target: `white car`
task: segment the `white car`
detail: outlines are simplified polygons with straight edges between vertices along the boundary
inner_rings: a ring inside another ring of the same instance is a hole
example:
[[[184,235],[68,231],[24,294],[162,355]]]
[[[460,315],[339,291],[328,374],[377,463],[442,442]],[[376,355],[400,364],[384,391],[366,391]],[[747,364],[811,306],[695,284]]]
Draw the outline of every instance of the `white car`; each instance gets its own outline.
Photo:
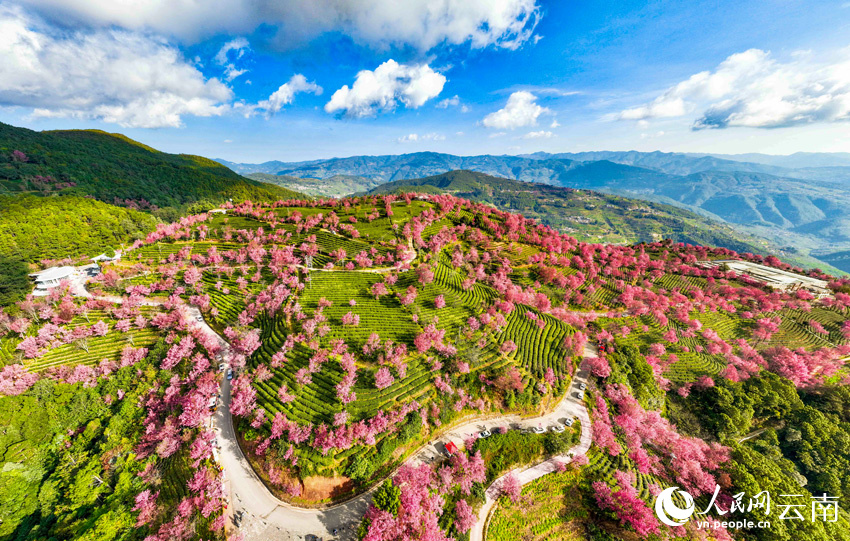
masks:
[[[483,439],[488,437],[492,435],[492,433],[488,430],[485,429],[485,430],[479,433],[478,436],[479,438]]]
[[[534,427],[532,430],[533,433],[538,434],[542,434],[546,432],[546,429],[542,427],[538,426],[539,427]]]
[[[223,362],[219,364],[218,369],[223,372],[226,370],[227,366],[227,364]]]
[[[583,391],[586,389],[587,385],[584,383],[580,383],[579,388],[580,389]]]
[[[557,424],[559,425],[555,425],[550,428],[551,431],[557,433],[561,433],[565,432],[565,428],[563,425]]]
[[[564,423],[567,427],[571,427],[574,424],[575,420],[574,418],[567,418]]]

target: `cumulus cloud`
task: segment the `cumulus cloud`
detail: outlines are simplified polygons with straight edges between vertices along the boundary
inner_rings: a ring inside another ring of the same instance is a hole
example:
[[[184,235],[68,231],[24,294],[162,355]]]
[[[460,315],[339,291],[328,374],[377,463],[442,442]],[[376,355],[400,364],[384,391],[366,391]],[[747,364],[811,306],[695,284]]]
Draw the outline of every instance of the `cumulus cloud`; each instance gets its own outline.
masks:
[[[62,117],[99,119],[129,127],[155,127],[180,126],[184,115],[205,116],[220,115],[227,110],[233,92],[216,78],[207,79],[174,48],[159,40],[139,34],[118,30],[102,30],[59,35],[18,8],[0,7],[0,105],[32,107],[35,117]]]
[[[399,143],[407,143],[423,141],[441,141],[445,140],[445,136],[441,134],[435,133],[429,133],[421,135],[416,133],[412,133],[398,138],[395,140]]]
[[[487,115],[482,121],[483,125],[488,128],[503,129],[512,129],[531,126],[536,126],[539,115],[551,113],[549,109],[541,106],[536,103],[537,97],[529,91],[519,91],[512,93],[509,97],[505,107]]]
[[[850,51],[843,51],[842,55],[830,62],[815,62],[808,55],[796,55],[794,59],[785,63],[777,61],[769,52],[753,49],[727,57],[714,71],[700,72],[670,88],[650,103],[623,111],[618,115],[619,119],[644,121],[649,119],[682,116],[694,111],[701,111],[693,124],[693,129],[737,127],[774,128],[814,123],[850,120]]]
[[[247,72],[247,70],[237,68],[236,62],[241,59],[250,48],[249,42],[243,37],[238,37],[225,43],[215,56],[215,61],[225,69],[225,78],[230,81]]]
[[[219,34],[249,34],[259,27],[264,26],[276,29],[275,43],[282,47],[298,46],[326,32],[342,32],[360,43],[379,46],[394,45],[409,45],[424,51],[442,44],[456,45],[466,43],[477,49],[492,46],[514,50],[533,37],[541,12],[536,0],[405,0],[402,4],[395,0],[289,0],[282,2],[267,0],[219,0],[214,3],[183,0],[128,0],[121,2],[110,0],[19,0],[64,24],[70,19],[104,27],[117,26],[129,29],[148,30],[175,36],[186,41],[196,41]]]
[[[521,137],[524,139],[533,139],[550,138],[555,137],[554,132],[541,130],[542,131],[534,131],[527,133]]]
[[[393,110],[399,101],[409,108],[418,108],[427,101],[439,95],[446,81],[446,77],[426,65],[400,64],[391,59],[378,66],[374,71],[364,70],[358,73],[352,86],[345,85],[336,91],[325,106],[325,111],[329,113],[338,113],[350,118],[359,118],[373,116],[379,112]]]
[[[253,107],[254,110],[258,109],[263,110],[269,115],[279,112],[283,106],[288,105],[292,103],[296,94],[302,92],[308,92],[317,95],[321,95],[323,91],[322,87],[313,82],[308,81],[304,75],[300,74],[296,74],[291,77],[289,81],[280,86],[275,92],[271,94],[267,100],[263,100]]]

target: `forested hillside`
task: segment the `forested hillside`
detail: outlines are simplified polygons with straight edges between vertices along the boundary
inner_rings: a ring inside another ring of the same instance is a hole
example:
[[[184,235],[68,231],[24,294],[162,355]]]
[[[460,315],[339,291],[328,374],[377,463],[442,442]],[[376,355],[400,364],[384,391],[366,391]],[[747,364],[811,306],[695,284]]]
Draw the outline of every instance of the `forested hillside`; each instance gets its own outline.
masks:
[[[158,219],[143,212],[106,204],[92,199],[74,196],[40,197],[26,194],[12,195],[0,195],[0,305],[16,300],[31,289],[27,275],[29,271],[28,264],[42,261],[94,256],[102,252],[119,248],[122,243],[141,238],[148,232],[154,229]]]
[[[237,201],[247,199],[267,201],[301,196],[289,190],[242,177],[214,161],[196,156],[163,153],[118,134],[81,130],[38,132],[0,123],[0,305],[16,300],[31,288],[26,275],[30,263],[94,255],[140,238],[153,229],[159,220],[171,221],[188,212],[207,210],[231,199]]]
[[[197,203],[199,209],[215,206],[229,199],[275,200],[295,196],[288,190],[242,177],[218,163],[198,156],[170,154],[158,151],[118,134],[86,130],[39,132],[0,123],[0,193],[15,193],[26,192],[45,195],[56,193],[90,196],[112,204],[152,211],[167,219],[174,219],[179,211]]]
[[[460,170],[425,178],[393,181],[374,188],[370,193],[378,194],[411,191],[438,193],[450,193],[457,196],[491,204],[500,209],[518,212],[588,242],[632,243],[651,242],[666,238],[679,242],[709,246],[720,246],[742,252],[765,253],[782,253],[762,239],[738,232],[728,225],[670,205],[641,201],[609,194],[505,179],[471,171]],[[796,261],[795,254],[781,254],[786,259]]]
[[[359,176],[381,182],[427,177],[453,170],[464,169],[522,181],[601,191],[678,206],[728,223],[738,231],[763,237],[799,256],[810,256],[818,260],[809,266],[820,266],[833,253],[850,249],[850,222],[845,217],[850,200],[846,187],[850,172],[836,154],[833,159],[805,160],[779,160],[783,166],[679,153],[598,151],[594,152],[549,154],[543,152],[520,156],[491,155],[463,156],[431,152],[422,152],[398,155],[360,156],[288,163],[275,161],[258,164],[225,163],[239,173],[263,172],[292,177],[310,177],[326,181],[337,175]]]

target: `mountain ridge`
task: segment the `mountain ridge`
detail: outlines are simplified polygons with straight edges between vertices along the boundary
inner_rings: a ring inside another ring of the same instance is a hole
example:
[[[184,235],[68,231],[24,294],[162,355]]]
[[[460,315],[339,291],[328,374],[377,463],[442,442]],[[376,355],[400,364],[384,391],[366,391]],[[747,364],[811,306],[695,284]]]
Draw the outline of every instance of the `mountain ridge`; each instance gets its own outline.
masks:
[[[850,249],[850,223],[840,220],[844,208],[850,207],[850,191],[844,187],[850,181],[850,167],[788,169],[779,166],[737,161],[709,155],[696,156],[680,153],[599,151],[595,152],[550,154],[541,152],[522,156],[498,156],[494,155],[460,156],[431,152],[410,153],[401,155],[359,156],[302,162],[268,162],[267,166],[288,177],[308,177],[326,180],[336,175],[354,176],[381,182],[428,177],[460,168],[522,181],[601,191],[674,205],[734,224],[742,232],[769,238],[777,244],[806,255],[815,250],[822,254]],[[242,171],[251,168],[250,164],[240,164],[235,170]]]
[[[232,198],[266,200],[299,196],[280,187],[245,178],[212,159],[186,154],[171,154],[159,151],[122,135],[98,130],[60,130],[39,132],[0,123],[0,190],[7,193],[30,193],[38,195],[73,195],[96,198],[101,201],[152,211],[167,208],[172,210],[166,218],[173,219],[179,212],[194,204],[214,206]]]

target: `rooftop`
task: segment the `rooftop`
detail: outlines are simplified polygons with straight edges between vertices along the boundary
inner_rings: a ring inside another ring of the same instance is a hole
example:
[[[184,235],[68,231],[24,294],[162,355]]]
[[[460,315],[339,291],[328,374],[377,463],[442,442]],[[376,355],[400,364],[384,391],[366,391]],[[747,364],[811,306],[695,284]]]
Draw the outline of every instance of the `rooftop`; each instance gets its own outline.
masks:
[[[73,266],[62,266],[60,267],[52,267],[40,272],[29,275],[35,277],[36,282],[42,282],[65,279],[74,273],[75,269]]]

